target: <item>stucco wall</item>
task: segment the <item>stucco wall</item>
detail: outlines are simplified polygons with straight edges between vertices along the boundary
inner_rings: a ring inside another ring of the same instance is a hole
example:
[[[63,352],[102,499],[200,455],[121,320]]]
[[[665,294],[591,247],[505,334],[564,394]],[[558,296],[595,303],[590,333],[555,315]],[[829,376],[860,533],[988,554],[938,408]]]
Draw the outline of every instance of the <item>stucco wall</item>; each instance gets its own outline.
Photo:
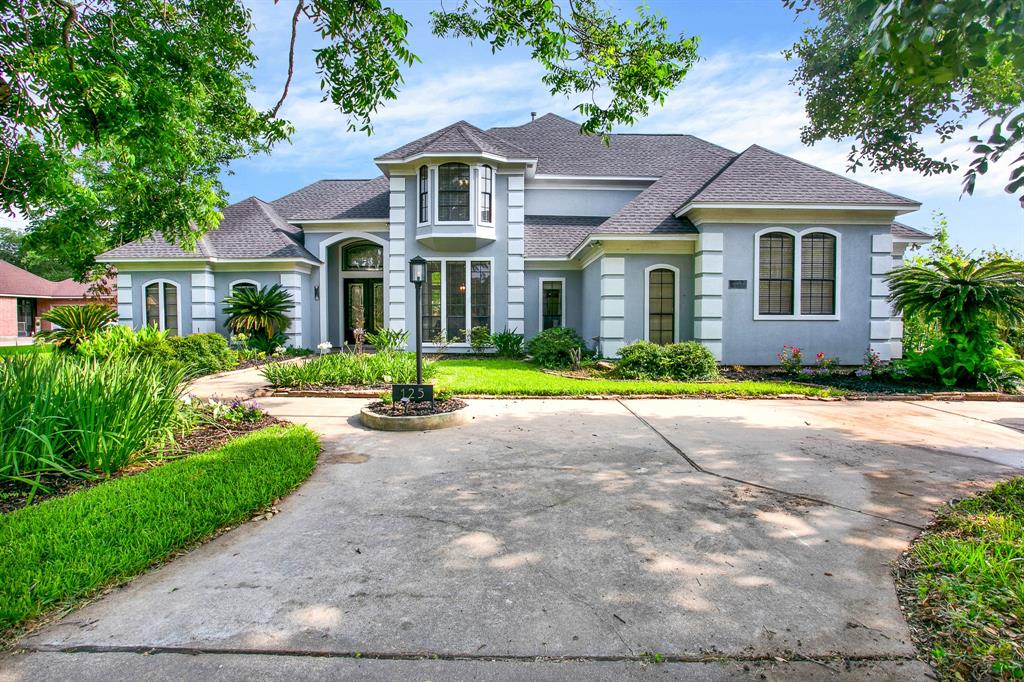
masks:
[[[589,346],[593,346],[593,339],[599,335],[600,317],[600,259],[591,263],[583,270],[581,279],[582,287],[582,320],[579,332]]]
[[[526,302],[525,337],[529,339],[540,331],[540,289],[539,285],[541,279],[564,279],[563,297],[564,303],[564,315],[563,326],[572,328],[581,333],[583,321],[583,302],[582,275],[581,271],[561,270],[526,270],[526,288],[525,292]]]
[[[637,189],[624,190],[620,189],[594,190],[572,189],[552,189],[527,187],[525,194],[525,211],[527,215],[607,216],[613,215],[641,191]]]
[[[806,362],[813,362],[814,354],[821,351],[838,358],[843,364],[859,364],[870,341],[871,235],[888,234],[887,226],[865,225],[826,226],[840,233],[840,238],[838,320],[755,320],[754,253],[754,234],[768,225],[715,225],[724,233],[723,362],[739,364],[777,364],[776,355],[785,343],[803,348]],[[747,289],[729,289],[729,280],[747,280]],[[779,225],[801,232],[812,227],[804,225]]]
[[[693,339],[694,264],[692,255],[672,255],[645,254],[625,256],[625,339],[627,343],[638,340],[644,339],[645,294],[646,290],[646,268],[657,265],[668,265],[679,269],[677,286],[678,296],[676,307],[678,341]]]

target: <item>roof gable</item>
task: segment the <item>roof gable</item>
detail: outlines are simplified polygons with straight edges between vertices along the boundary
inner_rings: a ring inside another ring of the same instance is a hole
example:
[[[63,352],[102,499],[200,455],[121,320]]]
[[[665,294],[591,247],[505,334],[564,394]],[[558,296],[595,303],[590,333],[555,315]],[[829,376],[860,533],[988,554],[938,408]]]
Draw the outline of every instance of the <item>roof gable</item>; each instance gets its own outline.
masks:
[[[482,154],[489,154],[511,159],[533,158],[528,152],[514,143],[484,131],[464,121],[460,121],[420,138],[378,157],[376,161],[398,161],[421,155],[462,153],[471,155]]]

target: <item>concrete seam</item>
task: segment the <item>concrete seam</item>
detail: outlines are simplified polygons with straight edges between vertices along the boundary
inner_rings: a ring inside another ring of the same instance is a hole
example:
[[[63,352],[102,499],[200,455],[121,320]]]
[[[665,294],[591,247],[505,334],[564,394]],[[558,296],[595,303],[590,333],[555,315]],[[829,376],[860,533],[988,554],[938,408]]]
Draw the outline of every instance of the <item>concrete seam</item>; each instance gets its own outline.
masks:
[[[973,420],[986,423],[1017,432],[1019,430],[1000,423],[986,419],[969,415],[960,414],[960,413],[940,408],[930,405],[926,405],[918,402],[908,401],[908,404],[918,407]]]
[[[663,440],[669,447],[683,458],[696,471],[703,474],[783,495],[850,512],[859,514],[917,530],[923,531],[924,527],[864,511],[833,503],[826,500],[784,490],[718,473],[704,468],[684,452],[647,420],[639,415],[621,400],[616,401]]]

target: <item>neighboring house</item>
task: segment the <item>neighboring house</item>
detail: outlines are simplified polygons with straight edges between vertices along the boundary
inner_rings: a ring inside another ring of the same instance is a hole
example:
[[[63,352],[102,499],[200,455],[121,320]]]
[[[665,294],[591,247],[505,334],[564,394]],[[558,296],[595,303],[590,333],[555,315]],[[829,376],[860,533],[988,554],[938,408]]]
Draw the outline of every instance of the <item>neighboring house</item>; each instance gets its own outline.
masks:
[[[483,325],[496,332],[507,328],[532,336],[548,326],[573,326],[606,357],[637,338],[662,343],[696,338],[725,363],[771,364],[784,343],[858,364],[869,345],[885,359],[901,356],[902,325],[891,311],[883,278],[911,244],[927,242],[929,235],[893,221],[920,204],[756,146],[737,153],[689,135],[614,134],[607,145],[598,138],[581,136],[574,122],[549,113],[522,126],[483,130],[461,121],[374,159],[384,175],[371,180],[322,180],[269,203],[252,196],[225,209],[222,224],[189,253],[158,238],[133,242],[104,253],[99,260],[116,265],[120,319],[128,325],[156,324],[177,333],[225,331],[224,297],[235,287],[281,284],[295,299],[289,343],[309,348],[326,339],[336,345],[352,339],[353,328],[415,329],[413,287],[408,278],[408,259],[417,254],[429,260],[429,281],[423,288],[424,346],[445,330],[452,342],[449,351],[468,349],[466,329]]]
[[[70,279],[54,282],[40,277],[4,261],[0,261],[0,338],[30,337],[40,330],[50,330],[50,323],[40,319],[45,312],[56,305],[81,304],[98,300],[90,294],[89,286]],[[112,305],[113,299],[105,299]]]

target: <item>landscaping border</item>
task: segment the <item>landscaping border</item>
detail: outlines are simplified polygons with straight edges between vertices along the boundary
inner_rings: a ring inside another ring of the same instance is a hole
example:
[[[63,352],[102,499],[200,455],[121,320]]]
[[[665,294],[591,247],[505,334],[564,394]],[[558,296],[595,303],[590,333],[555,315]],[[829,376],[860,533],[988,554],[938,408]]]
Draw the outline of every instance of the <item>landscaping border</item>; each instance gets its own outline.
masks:
[[[401,416],[382,415],[372,411],[367,407],[363,407],[360,411],[360,421],[365,427],[381,431],[402,432],[436,430],[458,426],[468,421],[465,407],[449,412],[425,415]]]

